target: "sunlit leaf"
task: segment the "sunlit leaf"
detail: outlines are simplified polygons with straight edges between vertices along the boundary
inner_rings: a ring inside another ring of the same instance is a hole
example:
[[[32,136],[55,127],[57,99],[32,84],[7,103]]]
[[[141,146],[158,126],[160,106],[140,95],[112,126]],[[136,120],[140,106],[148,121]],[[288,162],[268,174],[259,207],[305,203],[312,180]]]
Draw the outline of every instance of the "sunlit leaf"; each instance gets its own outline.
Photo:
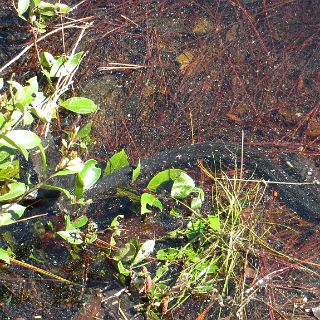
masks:
[[[129,276],[130,274],[130,270],[129,270],[123,266],[123,265],[122,261],[118,261],[117,266],[119,273],[125,276]]]
[[[39,136],[33,132],[28,130],[12,130],[7,133],[6,136],[7,137],[12,140],[18,145],[28,150],[33,148],[38,147],[41,145],[41,140]],[[2,140],[0,140],[0,144],[1,143],[9,147],[13,147],[11,145]]]
[[[177,179],[181,174],[184,171],[180,169],[167,169],[156,174],[149,182],[147,186],[148,189],[153,192],[156,192],[157,188],[164,183],[169,181]]]
[[[171,195],[173,198],[182,199],[187,197],[192,191],[195,187],[195,183],[193,179],[187,174],[183,171],[178,178],[174,180],[174,182],[171,191]]]
[[[0,260],[1,260],[9,264],[11,260],[10,254],[5,250],[1,248],[0,249]]]
[[[83,243],[83,239],[81,235],[79,234],[79,230],[75,229],[73,230],[68,230],[58,231],[57,234],[65,240],[72,244],[79,244]]]
[[[15,160],[11,161],[7,161],[3,163],[0,164],[0,180],[5,181],[6,181],[13,178],[19,178],[20,176],[20,161],[18,160]]]
[[[61,104],[62,107],[70,111],[80,114],[87,114],[95,112],[98,108],[98,107],[91,99],[80,97],[74,97],[66,100]]]
[[[41,52],[40,55],[40,61],[42,65],[42,66],[47,67],[51,67],[56,61],[56,60],[52,54],[48,52]]]
[[[85,190],[86,190],[93,186],[95,183],[99,178],[101,174],[101,169],[96,167],[97,161],[91,159],[91,160],[86,161],[83,168],[77,175],[76,181],[75,192],[76,196],[81,196]]]
[[[20,182],[15,182],[8,184],[9,191],[6,193],[0,196],[0,201],[6,201],[11,200],[20,196],[24,194],[27,190],[26,186],[24,183]]]
[[[216,216],[212,215],[208,215],[208,221],[210,228],[214,230],[215,231],[220,231],[221,227],[221,224],[219,216],[215,215]]]
[[[129,165],[128,157],[124,149],[122,149],[122,150],[114,154],[107,162],[104,173],[107,175],[115,172],[124,168],[128,167]]]
[[[28,156],[29,154],[27,150],[23,147],[18,144],[13,140],[9,138],[9,137],[2,134],[0,134],[0,146],[6,146],[10,148],[16,149],[20,151],[22,153],[26,160],[28,160]]]
[[[181,252],[179,249],[173,248],[168,248],[166,249],[161,249],[157,251],[156,258],[160,260],[173,260],[177,259],[181,257]]]
[[[79,138],[84,138],[90,135],[92,127],[92,122],[88,122],[90,123],[87,123],[84,127],[80,129],[78,133],[75,135]]]
[[[148,257],[153,252],[155,244],[155,240],[148,240],[142,244],[139,249],[131,264],[131,266],[138,264]]]
[[[28,9],[30,4],[30,0],[18,0],[17,12],[19,16],[22,16]]]
[[[38,84],[37,77],[33,77],[27,81],[28,85],[24,86],[21,86],[20,84],[15,81],[8,81],[8,83],[12,85],[16,90],[16,92],[14,96],[15,105],[19,108],[22,113],[24,109],[24,108],[30,104],[34,99],[36,92],[38,92]]]
[[[131,183],[133,184],[137,179],[141,172],[141,164],[140,159],[139,159],[137,167],[134,169],[133,170],[132,175],[132,179]]]
[[[88,222],[88,217],[85,215],[83,215],[79,217],[72,222],[73,226],[76,228],[80,228],[87,224]]]
[[[149,208],[148,210],[148,206],[152,206],[157,207],[161,212],[163,208],[161,201],[158,198],[151,194],[147,193],[143,193],[141,197],[141,214],[144,214],[152,211]]]
[[[11,224],[17,221],[23,214],[26,208],[26,207],[23,206],[18,204],[7,204],[1,206],[0,219],[0,226],[3,226]]]

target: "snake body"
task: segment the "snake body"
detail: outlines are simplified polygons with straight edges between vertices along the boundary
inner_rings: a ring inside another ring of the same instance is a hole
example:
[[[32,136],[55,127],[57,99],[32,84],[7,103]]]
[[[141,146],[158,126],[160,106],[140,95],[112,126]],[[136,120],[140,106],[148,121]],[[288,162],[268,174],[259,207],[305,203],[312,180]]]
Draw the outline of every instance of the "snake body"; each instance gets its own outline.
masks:
[[[246,170],[251,170],[257,178],[267,181],[273,181],[273,187],[278,191],[280,200],[297,213],[303,219],[316,223],[320,223],[320,187],[316,183],[304,184],[298,184],[303,181],[299,180],[298,168],[292,175],[292,168],[288,170],[268,157],[266,153],[259,151],[245,148],[243,151],[243,160]],[[139,179],[147,183],[150,178],[157,173],[165,169],[174,168],[186,169],[196,165],[198,160],[213,159],[218,163],[220,162],[232,165],[236,162],[240,165],[241,153],[241,147],[231,144],[208,142],[197,143],[197,144],[181,146],[168,151],[161,152],[145,160],[141,160],[141,173]],[[117,188],[125,188],[130,186],[134,167],[127,167],[107,176],[103,177],[93,188],[88,191],[88,198],[97,199],[103,195],[114,193]],[[274,183],[275,181],[280,183]]]

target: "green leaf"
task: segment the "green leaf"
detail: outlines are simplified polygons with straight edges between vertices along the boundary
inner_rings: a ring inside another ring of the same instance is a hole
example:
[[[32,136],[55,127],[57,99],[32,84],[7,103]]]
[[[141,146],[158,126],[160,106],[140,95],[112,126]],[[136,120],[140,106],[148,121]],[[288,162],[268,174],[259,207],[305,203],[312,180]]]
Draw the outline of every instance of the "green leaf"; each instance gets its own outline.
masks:
[[[34,99],[36,92],[38,92],[38,84],[37,77],[35,76],[27,81],[28,85],[23,87],[18,83],[15,81],[8,81],[8,83],[12,85],[16,90],[17,91],[14,96],[15,105],[19,108],[22,113],[24,109],[24,108],[30,104]]]
[[[10,148],[19,150],[22,153],[26,160],[28,160],[28,156],[29,154],[25,148],[19,145],[13,140],[6,136],[2,134],[0,134],[0,146],[6,146]]]
[[[191,203],[191,205],[190,205],[193,210],[198,210],[202,206],[204,199],[204,191],[200,188],[199,188],[196,187],[191,190],[192,193],[197,193],[197,196],[192,198]]]
[[[52,54],[48,52],[41,52],[40,55],[40,61],[42,65],[42,66],[47,67],[51,67],[56,61],[56,60]]]
[[[24,194],[27,190],[26,186],[24,183],[20,182],[15,182],[8,184],[9,191],[5,194],[0,196],[0,201],[6,201],[11,200],[20,196]]]
[[[157,207],[161,212],[163,208],[161,201],[158,198],[151,194],[145,193],[143,193],[141,197],[141,214],[144,214],[152,211],[147,208],[148,205],[151,206]]]
[[[156,192],[157,188],[162,184],[171,180],[174,180],[178,178],[181,174],[184,171],[180,169],[169,169],[162,171],[155,175],[149,182],[147,186],[148,189],[153,192]]]
[[[181,172],[180,176],[176,179],[174,181],[171,191],[171,197],[178,199],[182,199],[187,197],[192,192],[195,187],[195,183],[193,179],[187,174],[185,172]]]
[[[11,224],[16,222],[23,214],[26,208],[27,207],[22,206],[18,204],[7,204],[1,206],[0,219],[0,226],[3,226]]]
[[[84,138],[89,136],[91,132],[92,126],[92,122],[88,122],[90,123],[87,123],[84,127],[80,129],[78,133],[77,132],[76,137],[80,138]]]
[[[172,248],[168,248],[166,249],[162,249],[158,250],[156,255],[157,259],[162,260],[174,260],[180,258],[181,258],[181,249]]]
[[[60,3],[56,3],[55,5],[56,9],[59,14],[64,14],[68,13],[71,9],[68,5]]]
[[[65,64],[65,67],[68,73],[72,73],[79,65],[81,61],[84,56],[84,52],[82,51],[81,51],[69,57],[69,58]]]
[[[7,181],[13,178],[14,178],[18,179],[20,176],[20,162],[19,160],[16,160],[12,161],[7,161],[3,163],[0,164],[0,181]]]
[[[11,259],[10,254],[5,250],[1,248],[0,249],[0,260],[2,260],[8,264],[10,263]]]
[[[71,230],[72,229],[68,230],[58,231],[57,234],[65,240],[69,242],[71,244],[81,244],[83,243],[83,239],[81,235],[79,234],[79,230],[75,229]]]
[[[115,217],[112,221],[110,225],[110,227],[114,227],[114,228],[119,226],[120,222],[119,223],[119,219],[123,219],[124,217],[124,215],[119,215]]]
[[[133,170],[132,175],[132,179],[131,183],[133,184],[137,179],[141,172],[141,164],[140,159],[139,159],[137,167],[134,169]]]
[[[18,0],[17,12],[19,16],[22,16],[28,9],[30,4],[30,0]]]
[[[72,73],[79,65],[84,55],[84,52],[80,52],[72,56],[66,61],[63,57],[58,57],[60,58],[56,59],[52,66],[50,70],[49,76],[52,77],[63,77],[68,75]]]
[[[86,215],[82,215],[72,222],[73,226],[76,228],[80,228],[87,224],[88,222],[88,217]]]
[[[139,249],[131,264],[131,266],[138,264],[148,257],[153,252],[155,244],[155,240],[148,240],[142,244]]]
[[[38,135],[31,131],[27,130],[12,130],[6,134],[6,138],[7,137],[13,141],[18,145],[28,150],[37,147],[41,146],[41,139]],[[1,143],[11,148],[10,144],[7,144],[0,140],[0,144]]]
[[[130,274],[130,270],[129,270],[123,266],[123,265],[122,261],[118,261],[117,266],[119,273],[125,276],[129,276]]]
[[[214,230],[215,231],[220,231],[221,228],[221,224],[220,219],[218,215],[208,215],[208,221],[210,228]]]
[[[99,178],[101,174],[101,169],[96,167],[97,161],[91,159],[91,160],[86,161],[83,168],[77,175],[76,181],[75,192],[76,196],[81,196],[86,189],[88,189],[94,185],[94,184]]]
[[[70,111],[80,114],[88,114],[94,112],[98,109],[98,107],[91,99],[79,97],[74,97],[66,100],[61,104],[62,107]]]
[[[129,165],[128,157],[124,149],[122,149],[122,150],[113,155],[107,162],[107,163],[106,167],[104,171],[105,175],[111,174],[124,168],[128,167]]]

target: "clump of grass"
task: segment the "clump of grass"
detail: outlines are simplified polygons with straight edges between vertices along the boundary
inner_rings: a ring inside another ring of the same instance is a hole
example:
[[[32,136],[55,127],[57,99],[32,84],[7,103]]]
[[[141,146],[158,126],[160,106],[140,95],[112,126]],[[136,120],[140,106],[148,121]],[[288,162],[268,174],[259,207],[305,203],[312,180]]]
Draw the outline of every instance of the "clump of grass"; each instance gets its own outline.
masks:
[[[254,210],[261,199],[265,186],[260,181],[250,182],[238,178],[238,173],[236,169],[233,177],[223,174],[212,173],[202,167],[203,172],[209,177],[212,188],[210,204],[201,208],[195,208],[185,199],[175,199],[177,206],[170,211],[180,223],[179,227],[171,231],[161,240],[162,248],[157,250],[155,258],[152,262],[144,263],[143,272],[131,272],[131,278],[144,278],[143,285],[140,289],[148,299],[146,314],[153,319],[159,319],[166,314],[173,314],[191,297],[195,298],[203,303],[205,314],[215,303],[218,307],[216,315],[219,319],[225,307],[236,306],[241,304],[246,286],[246,268],[248,268],[250,253],[255,241],[255,233],[250,231],[254,229],[257,219]]]

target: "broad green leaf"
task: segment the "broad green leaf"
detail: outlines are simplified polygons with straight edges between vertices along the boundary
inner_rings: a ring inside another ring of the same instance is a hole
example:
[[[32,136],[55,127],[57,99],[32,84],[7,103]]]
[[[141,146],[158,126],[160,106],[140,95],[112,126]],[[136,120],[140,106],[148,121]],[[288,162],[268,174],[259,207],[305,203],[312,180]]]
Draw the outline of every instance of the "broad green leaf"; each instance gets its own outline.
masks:
[[[22,153],[26,160],[28,160],[28,156],[29,154],[27,150],[22,146],[21,146],[7,136],[2,134],[0,134],[0,147],[3,146],[9,147],[10,148],[19,150]]]
[[[78,133],[75,135],[79,138],[84,138],[90,135],[92,127],[92,122],[88,122],[90,123],[87,123],[84,127],[80,129]]]
[[[18,120],[19,122],[23,116],[23,113],[19,110],[15,109],[11,114],[9,119],[6,119],[3,128],[4,130],[2,131],[7,131],[12,130],[12,127],[17,124]]]
[[[12,161],[7,161],[3,163],[0,164],[0,180],[3,181],[7,181],[13,178],[14,178],[18,179],[20,176],[20,161],[18,160],[14,160]]]
[[[85,55],[83,51],[77,53],[72,56],[71,55],[65,64],[65,67],[68,73],[72,73],[79,65],[81,61],[84,56]]]
[[[10,263],[11,259],[10,254],[5,250],[1,248],[0,249],[0,260],[2,260],[8,264]]]
[[[139,159],[137,167],[134,169],[133,170],[132,175],[132,179],[131,183],[133,184],[137,179],[141,172],[141,164],[140,159]]]
[[[27,190],[27,189],[25,184],[21,182],[15,182],[8,184],[9,191],[7,193],[0,196],[0,201],[6,201],[11,200],[20,196],[24,194]]]
[[[114,228],[119,226],[120,222],[119,223],[119,219],[123,219],[124,217],[124,215],[119,215],[115,217],[112,221],[110,225],[110,227],[114,227]]]
[[[49,73],[50,77],[61,77],[66,76],[72,73],[77,68],[80,63],[82,58],[83,58],[84,54],[83,52],[80,52],[76,54],[72,56],[71,56],[66,62],[64,58],[60,57],[56,59],[51,68]]]
[[[153,252],[155,244],[155,240],[148,240],[142,244],[139,249],[131,264],[131,266],[138,264],[148,257]]]
[[[34,95],[38,92],[38,84],[37,77],[33,77],[27,81],[28,85],[23,87],[18,83],[14,81],[8,81],[17,91],[14,97],[15,103],[15,105],[19,108],[22,113],[24,109],[24,108],[30,104],[34,99]]]
[[[166,272],[168,272],[169,269],[167,265],[161,265],[161,266],[157,268],[155,277],[153,279],[154,282],[158,281]]]
[[[62,107],[70,111],[80,114],[87,114],[95,112],[98,108],[98,107],[91,99],[80,97],[74,97],[66,100],[61,104]]]
[[[152,206],[157,207],[161,212],[163,208],[161,201],[158,198],[151,194],[145,193],[143,193],[141,197],[141,214],[144,214],[152,211],[146,207],[148,206]]]
[[[193,179],[187,174],[185,172],[181,172],[181,173],[177,179],[175,179],[171,190],[171,197],[178,199],[182,199],[187,197],[192,191],[195,187],[195,183]]]
[[[60,3],[55,3],[56,10],[57,10],[59,14],[64,14],[68,13],[71,9],[68,5]]]
[[[6,138],[7,137],[13,141],[18,145],[28,150],[37,147],[41,146],[41,140],[39,136],[33,132],[28,130],[12,130],[6,134]],[[0,140],[0,144],[1,143],[9,147],[11,147],[11,145],[10,144],[6,144],[3,140]]]
[[[48,52],[41,52],[40,55],[40,61],[42,65],[42,66],[47,67],[51,67],[56,61],[56,60],[52,54]]]
[[[122,149],[122,150],[113,155],[107,162],[104,173],[106,175],[111,174],[124,168],[128,167],[129,165],[128,157],[124,149]]]
[[[191,201],[191,205],[190,205],[193,210],[198,210],[202,206],[204,199],[204,191],[200,188],[199,188],[196,187],[191,190],[193,194],[194,193],[197,193],[197,196],[194,196]]]
[[[83,239],[81,235],[79,234],[79,230],[75,229],[73,230],[68,230],[58,231],[57,234],[65,240],[72,244],[81,244],[83,243]]]
[[[36,7],[39,3],[41,0],[32,0],[34,7]]]
[[[55,77],[65,76],[69,74],[65,67],[64,66],[65,61],[62,57],[58,57],[53,63],[50,70],[49,75],[50,78]]]
[[[117,266],[119,273],[125,276],[129,276],[130,274],[130,270],[129,270],[123,266],[123,265],[122,261],[118,261]]]
[[[19,16],[22,16],[28,9],[30,4],[30,0],[18,0],[17,12]]]
[[[25,109],[23,115],[23,126],[27,126],[32,124],[34,120],[34,119],[31,113]]]
[[[11,150],[12,149],[5,147],[1,147],[0,150],[0,163],[2,163],[6,160],[7,160],[10,155],[14,155],[10,152]]]
[[[99,178],[101,174],[101,169],[96,167],[97,161],[91,159],[91,160],[86,161],[82,170],[77,174],[75,190],[75,195],[77,196],[81,196],[86,189],[88,189],[94,185],[94,184]]]
[[[172,248],[169,248],[165,249],[161,249],[157,251],[156,258],[160,260],[174,260],[180,258],[181,258],[181,249]]]
[[[82,215],[72,222],[73,226],[76,228],[80,228],[87,224],[88,222],[88,217],[86,215]]]
[[[22,206],[18,204],[7,204],[1,206],[0,219],[0,226],[3,226],[11,224],[17,221],[23,214],[26,208],[27,207]]]
[[[157,188],[164,183],[169,181],[177,179],[181,174],[184,171],[180,169],[168,169],[163,171],[162,171],[155,175],[149,182],[147,186],[148,189],[153,192],[156,192]]]
[[[208,215],[208,217],[207,217],[210,228],[214,230],[215,231],[220,231],[221,228],[221,224],[219,216],[215,215]]]

